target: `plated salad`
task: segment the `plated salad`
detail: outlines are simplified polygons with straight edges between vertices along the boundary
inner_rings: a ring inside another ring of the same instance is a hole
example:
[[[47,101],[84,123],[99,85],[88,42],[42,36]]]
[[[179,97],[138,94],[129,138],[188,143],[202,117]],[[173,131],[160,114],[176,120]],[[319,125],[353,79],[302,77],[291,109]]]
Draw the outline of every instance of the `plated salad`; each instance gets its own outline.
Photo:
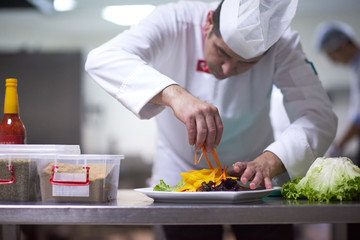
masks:
[[[175,186],[171,187],[162,180],[160,180],[160,183],[153,188],[154,191],[183,192],[193,192],[216,191],[232,191],[249,190],[249,188],[240,185],[236,178],[226,174],[228,167],[222,169],[215,148],[211,153],[217,167],[215,169],[211,164],[210,160],[206,154],[204,147],[201,155],[198,160],[195,152],[195,159],[194,161],[195,165],[198,164],[203,156],[206,160],[209,167],[209,169],[195,170],[191,170],[187,172],[183,172],[180,174],[182,177],[181,181]]]

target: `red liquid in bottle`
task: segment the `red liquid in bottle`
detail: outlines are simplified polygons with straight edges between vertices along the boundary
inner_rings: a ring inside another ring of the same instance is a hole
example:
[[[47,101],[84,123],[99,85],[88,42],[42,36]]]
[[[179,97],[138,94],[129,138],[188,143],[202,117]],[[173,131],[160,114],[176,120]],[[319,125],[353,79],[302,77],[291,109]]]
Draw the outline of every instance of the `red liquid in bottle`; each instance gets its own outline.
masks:
[[[6,87],[4,107],[4,116],[0,124],[0,144],[26,144],[26,131],[25,127],[20,118],[19,113],[18,101],[17,88],[17,79],[6,79]]]

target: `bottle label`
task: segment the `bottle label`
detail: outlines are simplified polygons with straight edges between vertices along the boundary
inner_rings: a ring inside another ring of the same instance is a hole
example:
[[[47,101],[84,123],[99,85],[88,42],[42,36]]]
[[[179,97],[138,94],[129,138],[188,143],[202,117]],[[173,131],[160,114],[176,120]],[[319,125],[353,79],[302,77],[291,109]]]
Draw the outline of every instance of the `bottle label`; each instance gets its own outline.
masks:
[[[9,135],[5,136],[0,136],[0,144],[24,144],[25,137],[20,135]]]

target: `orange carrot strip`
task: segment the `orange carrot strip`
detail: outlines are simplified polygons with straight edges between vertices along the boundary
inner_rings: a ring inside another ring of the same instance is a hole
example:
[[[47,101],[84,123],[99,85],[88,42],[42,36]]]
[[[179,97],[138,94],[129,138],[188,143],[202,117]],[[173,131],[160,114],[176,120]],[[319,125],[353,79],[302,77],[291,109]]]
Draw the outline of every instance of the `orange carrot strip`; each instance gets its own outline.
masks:
[[[213,169],[213,165],[212,167],[211,163],[206,154],[205,148],[203,145],[203,152],[208,165],[210,169]]]
[[[216,181],[216,182],[220,181],[220,179],[226,180],[226,170],[220,169],[222,171],[221,174]]]
[[[217,167],[221,169],[221,164],[220,163],[216,152],[214,148],[211,153],[214,159],[217,166]]]
[[[214,168],[213,173],[213,182],[215,185],[215,174],[216,170]]]
[[[219,183],[220,179],[223,179],[223,174],[221,174],[216,180],[217,183],[218,181]]]
[[[226,180],[226,176],[227,166],[226,169],[224,164],[223,173],[222,171],[223,179]]]
[[[226,171],[228,170],[228,166],[227,165],[225,169],[225,165],[224,166],[225,170],[224,168],[224,176],[226,176]]]
[[[197,163],[197,157],[196,148],[194,151],[194,165],[198,164]]]
[[[199,163],[204,153],[202,152],[197,162],[197,165]]]

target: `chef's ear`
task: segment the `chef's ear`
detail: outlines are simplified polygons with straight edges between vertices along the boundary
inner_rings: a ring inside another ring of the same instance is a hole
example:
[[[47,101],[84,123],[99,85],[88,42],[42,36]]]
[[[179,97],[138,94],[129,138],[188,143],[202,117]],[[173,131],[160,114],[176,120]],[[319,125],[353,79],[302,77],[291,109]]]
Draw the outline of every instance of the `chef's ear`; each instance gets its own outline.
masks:
[[[213,17],[214,11],[209,11],[208,16],[207,14],[206,22],[204,28],[205,31],[207,32],[211,30],[212,30],[213,26]]]

